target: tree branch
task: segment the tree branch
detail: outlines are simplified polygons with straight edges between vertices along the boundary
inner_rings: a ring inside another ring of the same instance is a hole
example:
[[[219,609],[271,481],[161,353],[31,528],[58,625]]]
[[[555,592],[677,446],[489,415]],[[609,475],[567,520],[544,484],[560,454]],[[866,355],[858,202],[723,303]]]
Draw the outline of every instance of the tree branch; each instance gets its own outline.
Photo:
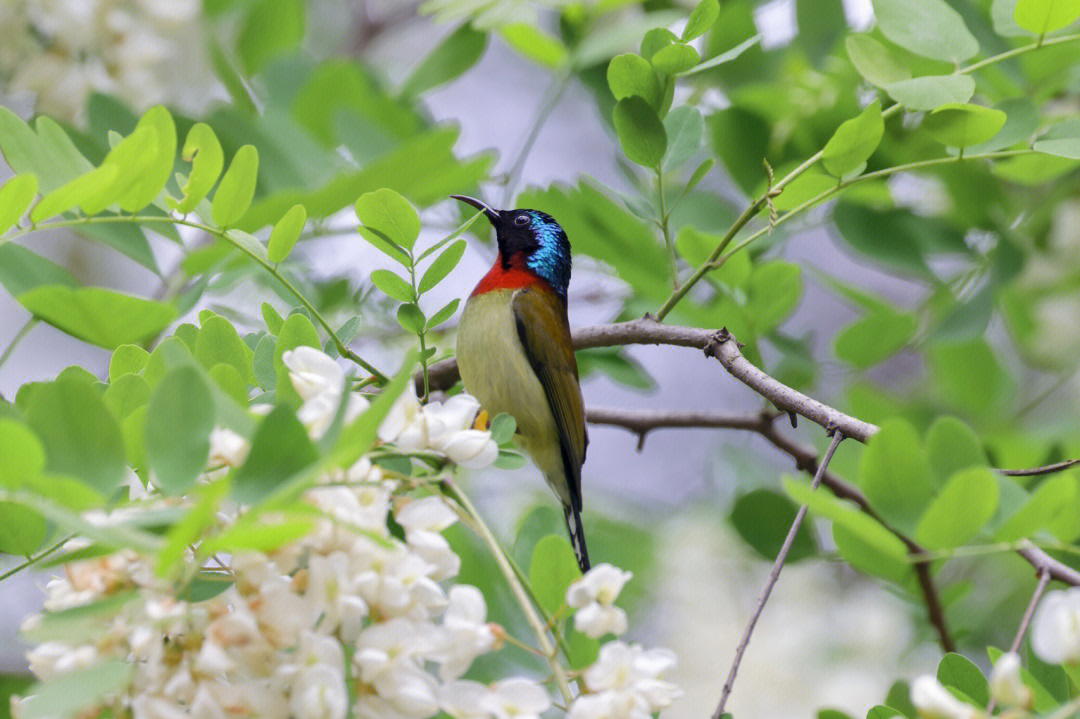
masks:
[[[724,685],[719,702],[712,719],[720,719],[724,713],[726,702],[731,693],[740,663],[751,638],[753,631],[776,582],[807,512],[807,504],[800,507],[793,521],[768,577],[753,613],[746,627],[742,638],[736,650],[735,657]],[[831,443],[822,460],[812,482],[811,489],[815,490],[819,485],[835,451],[844,437],[841,431],[834,431]]]
[[[1017,553],[1029,562],[1039,573],[1048,572],[1051,578],[1073,586],[1080,586],[1080,572],[1058,561],[1039,548],[1032,544],[1018,549]]]
[[[1008,476],[1020,476],[1024,477],[1042,475],[1060,472],[1080,464],[1080,459],[1072,459],[1040,467],[1025,469],[998,469],[997,471],[1002,474]]]

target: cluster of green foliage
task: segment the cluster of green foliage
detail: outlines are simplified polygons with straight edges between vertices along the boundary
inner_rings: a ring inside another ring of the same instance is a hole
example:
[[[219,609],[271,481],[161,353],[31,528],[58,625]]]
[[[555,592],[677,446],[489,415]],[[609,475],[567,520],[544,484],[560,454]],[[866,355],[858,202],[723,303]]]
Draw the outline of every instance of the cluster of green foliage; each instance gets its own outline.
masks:
[[[764,50],[755,31],[752,0],[703,0],[689,14],[669,2],[649,2],[628,21],[619,3],[559,4],[556,34],[525,18],[506,23],[495,2],[460,12],[451,3],[431,2],[428,10],[462,22],[396,87],[352,59],[315,62],[302,52],[303,3],[241,2],[244,20],[235,50],[214,47],[215,68],[231,99],[196,119],[158,107],[138,116],[113,97],[94,95],[82,129],[37,116],[31,125],[0,107],[0,151],[15,175],[0,187],[0,284],[38,321],[113,353],[105,380],[74,366],[50,382],[29,383],[0,405],[0,456],[19,458],[0,467],[0,552],[30,556],[75,533],[95,542],[85,556],[123,546],[157,554],[163,574],[196,585],[178,550],[200,533],[221,495],[195,487],[216,424],[252,439],[253,451],[223,489],[256,506],[251,525],[204,543],[208,551],[277,546],[309,528],[311,517],[285,503],[321,472],[371,448],[378,419],[413,368],[411,357],[392,378],[353,348],[354,340],[377,336],[396,349],[416,338],[425,381],[429,362],[450,352],[444,331],[459,305],[426,306],[426,297],[460,262],[472,216],[420,251],[418,211],[488,181],[514,186],[521,162],[505,177],[492,178],[493,155],[456,156],[457,127],[433,125],[422,106],[425,94],[470,70],[495,36],[553,76],[536,127],[571,81],[588,87],[619,145],[627,190],[617,191],[592,180],[522,190],[514,204],[549,211],[566,228],[578,257],[590,257],[630,287],[620,319],[652,312],[665,321],[732,331],[753,363],[802,392],[831,391],[834,406],[883,427],[865,449],[847,441],[831,467],[864,493],[873,513],[794,478],[740,486],[729,521],[752,548],[773,559],[799,503],[830,524],[835,553],[804,529],[790,560],[833,555],[921,606],[924,598],[906,537],[925,548],[949,624],[966,647],[1002,644],[1029,593],[1030,567],[1008,552],[1021,540],[1037,541],[1068,565],[1078,566],[1080,488],[1076,472],[1012,479],[989,468],[1037,466],[1080,454],[1075,418],[1038,414],[1080,364],[1080,340],[1054,328],[1054,307],[1076,307],[1077,275],[1067,240],[1080,160],[1080,124],[1075,117],[1080,35],[1067,33],[1080,17],[1077,0],[873,0],[878,25],[868,33],[849,32],[840,0],[797,0],[798,36],[785,48]],[[789,319],[802,302],[806,269],[782,256],[801,216],[824,220],[845,253],[925,290],[905,307],[845,279],[815,269],[814,279],[858,312],[822,349],[811,334],[794,335]],[[294,416],[298,402],[280,356],[300,344],[320,347],[356,366],[350,389],[383,388],[368,414],[312,443]],[[164,280],[164,294],[154,299],[84,284],[33,248],[34,232],[66,227]],[[301,250],[337,230],[330,218],[355,206],[360,235],[401,269],[372,271],[359,285],[344,277],[312,278]],[[564,587],[573,572],[557,514],[545,507],[522,517],[511,553],[540,587]],[[81,511],[120,506],[119,485],[128,466],[170,495],[200,495],[192,509],[105,526],[88,523]],[[648,578],[655,554],[648,531],[589,516],[594,553]],[[463,529],[450,532],[466,558],[460,580],[483,588],[495,620],[512,626],[514,609],[484,550]],[[620,348],[582,352],[582,368],[643,389],[653,382]],[[1040,712],[1071,699],[1077,690],[1061,668],[1028,664]],[[944,683],[984,706],[985,678],[951,653],[938,671]],[[899,174],[918,176],[936,196],[927,208],[898,200],[889,180]],[[407,477],[424,476],[436,467],[388,452],[385,465]],[[177,273],[163,273],[151,243],[170,243],[184,254]],[[244,282],[275,304],[219,302]],[[901,684],[884,703],[896,713],[914,716]],[[822,382],[822,367],[835,359],[843,371],[841,385]],[[264,420],[248,411],[254,402],[277,406]],[[269,532],[255,520],[272,508],[278,521]],[[179,229],[195,230],[206,243],[184,244]],[[537,598],[552,613],[562,604],[556,593]],[[717,189],[721,169],[740,196]],[[202,303],[197,323],[175,323]],[[521,462],[506,450],[503,467]],[[666,28],[685,19],[680,35]]]

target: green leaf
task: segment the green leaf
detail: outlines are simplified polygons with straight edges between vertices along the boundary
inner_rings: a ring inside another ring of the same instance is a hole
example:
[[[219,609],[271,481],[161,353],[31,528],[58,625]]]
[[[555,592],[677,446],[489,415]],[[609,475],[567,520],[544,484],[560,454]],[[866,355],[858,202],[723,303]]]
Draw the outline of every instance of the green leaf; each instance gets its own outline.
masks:
[[[1043,481],[1022,506],[1007,519],[996,531],[994,537],[995,541],[1012,542],[1046,531],[1064,541],[1075,541],[1077,532],[1078,510],[1080,503],[1080,487],[1075,476],[1071,474],[1058,474]]]
[[[252,75],[259,72],[274,58],[298,47],[304,39],[306,14],[304,0],[257,0],[249,7],[236,45],[240,60],[246,73]]]
[[[715,23],[719,16],[720,9],[718,0],[701,0],[691,13],[682,34],[682,41],[687,42],[707,32]]]
[[[1031,100],[1027,98],[1010,98],[995,105],[995,109],[1004,112],[1007,118],[1004,125],[998,133],[987,141],[975,144],[967,149],[970,154],[991,152],[1007,148],[1020,143],[1027,143],[1032,135],[1037,131],[1039,124],[1038,112]],[[950,148],[950,154],[956,154],[956,151]]]
[[[986,707],[990,700],[990,690],[989,683],[977,666],[967,658],[959,654],[950,652],[944,656],[939,664],[937,672],[937,678],[944,686],[954,688],[972,700],[977,707]]]
[[[44,285],[63,285],[74,288],[80,284],[77,279],[61,266],[17,244],[8,242],[0,244],[0,283],[12,296],[16,297],[36,287]]]
[[[663,158],[667,147],[667,137],[664,127],[652,106],[640,97],[635,96],[620,99],[615,106],[613,116],[614,126],[624,153],[631,161],[646,167],[655,168]]]
[[[888,358],[907,345],[914,336],[918,328],[917,318],[911,313],[882,310],[867,315],[839,331],[835,336],[833,347],[837,357],[861,369],[870,367]]]
[[[431,330],[439,326],[451,318],[456,311],[460,301],[459,299],[453,299],[432,315],[428,320],[426,324],[426,330]]]
[[[408,303],[400,306],[397,311],[397,321],[405,330],[417,334],[419,334],[425,328],[426,319],[422,312],[416,304],[412,303]]]
[[[545,32],[538,28],[526,23],[514,22],[499,26],[498,30],[501,37],[507,44],[521,55],[550,69],[558,69],[564,67],[569,61],[569,52],[560,39]]]
[[[307,431],[297,418],[295,412],[287,406],[279,405],[261,422],[256,431],[249,456],[241,467],[234,474],[232,484],[232,496],[239,502],[254,504],[270,495],[286,480],[318,459],[318,453],[308,436]]]
[[[1070,25],[1080,18],[1080,0],[1018,0],[1015,7],[1014,20],[1018,26],[1040,37]]]
[[[662,92],[659,80],[650,62],[632,52],[613,57],[607,68],[607,79],[610,90],[617,101],[636,96],[642,98],[653,107],[657,107],[660,103]]]
[[[845,47],[855,69],[869,82],[882,88],[911,78],[911,70],[895,56],[891,50],[868,34],[852,34],[845,39]]]
[[[491,438],[499,445],[504,445],[512,440],[516,429],[516,422],[512,416],[505,413],[500,413],[491,420],[489,429],[491,434]]]
[[[802,46],[811,62],[816,66],[821,66],[847,28],[847,24],[842,0],[797,0],[795,9],[798,32],[797,42]]]
[[[416,299],[413,287],[405,280],[395,273],[389,270],[380,269],[372,272],[370,278],[373,284],[386,295],[401,302],[412,302]]]
[[[934,385],[944,400],[959,409],[977,415],[991,412],[1007,403],[1011,399],[1016,382],[997,359],[994,352],[981,336],[972,340],[937,344],[930,346],[929,363],[932,372]]]
[[[998,133],[1006,123],[1007,115],[1002,111],[971,104],[950,103],[939,107],[923,119],[922,127],[937,141],[952,147],[967,147],[988,141]]]
[[[215,411],[209,389],[198,372],[189,367],[180,367],[166,374],[154,391],[149,406],[145,428],[146,456],[148,464],[163,492],[169,495],[181,495],[190,489],[206,465],[210,450],[209,436],[215,422]]]
[[[418,292],[422,295],[435,287],[453,271],[460,261],[466,248],[466,241],[458,240],[449,245],[431,264],[425,272],[418,285]]]
[[[663,27],[650,29],[643,35],[640,48],[640,55],[645,59],[651,61],[652,57],[661,49],[666,46],[679,41],[678,37],[668,29]]]
[[[220,363],[231,365],[245,381],[253,379],[252,360],[252,351],[243,343],[233,325],[223,317],[214,316],[208,318],[203,322],[198,334],[193,352],[195,359],[207,370]]]
[[[360,196],[356,203],[356,213],[360,221],[365,227],[385,235],[390,241],[407,250],[411,249],[420,232],[421,226],[420,219],[414,207],[402,196],[390,189],[384,188]]]
[[[175,319],[176,311],[171,305],[96,287],[72,288],[62,285],[47,285],[32,289],[19,295],[18,301],[37,317],[71,335],[90,343],[112,350],[123,344],[138,342],[158,334]]]
[[[810,511],[833,522],[833,537],[842,556],[858,570],[901,583],[912,575],[911,565],[907,561],[907,550],[903,542],[872,518],[849,504],[838,499],[827,492],[812,490],[809,484],[786,477],[784,481],[785,492],[797,503],[807,505]]]
[[[640,390],[653,390],[656,386],[656,382],[648,373],[642,365],[620,348],[595,348],[578,351],[577,356],[582,377],[596,372],[600,372],[616,383]]]
[[[542,538],[533,548],[529,572],[529,581],[538,602],[548,613],[555,613],[565,604],[566,592],[570,584],[582,576],[569,541],[559,533]]]
[[[278,335],[284,322],[284,320],[280,314],[273,306],[268,303],[264,302],[260,308],[261,315],[269,333],[274,336]]]
[[[0,552],[12,555],[29,556],[42,546],[49,535],[49,526],[47,520],[39,514],[15,503],[0,501]]]
[[[968,102],[974,93],[975,87],[974,79],[967,75],[947,75],[945,76],[923,76],[893,83],[885,87],[889,95],[895,100],[908,109],[918,111],[932,110],[943,105]]]
[[[286,259],[294,247],[307,220],[307,215],[304,206],[297,204],[290,209],[275,226],[268,241],[267,250],[267,256],[270,262],[277,263]]]
[[[100,393],[96,388],[77,380],[63,379],[35,386],[25,411],[27,422],[42,441],[46,449],[48,471],[77,477],[105,496],[110,496],[123,479],[125,473],[124,448],[118,424],[109,412]]]
[[[258,387],[266,391],[273,391],[276,386],[276,376],[274,364],[274,355],[275,339],[271,334],[261,338],[253,353],[253,370]]]
[[[112,382],[103,395],[103,399],[107,407],[116,419],[121,422],[137,408],[146,404],[150,396],[150,388],[148,382],[138,374],[124,374]]]
[[[245,380],[233,365],[220,363],[212,366],[208,372],[211,379],[241,406],[246,406],[248,402],[249,388],[249,382]],[[254,380],[250,383],[254,385]]]
[[[38,184],[36,175],[31,174],[17,176],[10,179],[0,187],[0,235],[4,234],[8,229],[16,224],[24,215],[36,196]]]
[[[237,229],[230,229],[225,232],[225,239],[235,246],[247,255],[264,263],[269,262],[268,253],[267,249],[258,238],[251,234]]]
[[[873,0],[874,13],[878,25],[885,37],[902,47],[918,55],[954,63],[958,63],[975,55],[979,49],[978,42],[968,29],[959,13],[942,0]]]
[[[406,97],[414,98],[434,88],[444,84],[460,76],[477,63],[484,53],[487,43],[487,34],[474,29],[469,22],[465,22],[452,32],[422,60],[402,86],[401,94]]]
[[[244,145],[238,149],[216,190],[211,207],[211,215],[214,223],[220,227],[227,227],[235,224],[247,211],[254,196],[258,172],[259,157],[257,149],[252,145]]]
[[[153,134],[152,150],[142,159],[140,170],[134,172],[122,162],[115,162],[121,178],[126,179],[127,183],[117,201],[121,208],[127,212],[136,212],[151,204],[165,186],[172,174],[175,161],[177,140],[175,124],[171,115],[165,107],[160,105],[151,108],[141,117],[132,135],[139,133],[143,128],[151,130]],[[112,165],[108,156],[101,169]],[[93,210],[86,210],[92,214]]]
[[[109,660],[83,669],[79,669],[35,684],[27,690],[27,698],[20,704],[20,716],[26,719],[52,719],[75,716],[94,706],[105,696],[120,693],[129,686],[135,671],[135,665],[125,660]]]
[[[99,200],[102,189],[110,187],[120,174],[118,168],[112,165],[106,165],[72,180],[44,196],[31,211],[30,218],[32,222],[39,223],[80,206],[88,214],[95,214],[104,208]]]
[[[1047,139],[1039,140],[1034,143],[1033,148],[1036,152],[1076,160],[1080,160],[1080,137],[1066,138]]]
[[[915,429],[905,420],[895,417],[882,423],[880,431],[871,437],[860,461],[859,470],[859,483],[870,502],[885,519],[904,532],[911,532],[934,496],[934,486],[931,480],[931,470]]]
[[[884,122],[882,118],[880,102],[875,100],[856,117],[841,124],[823,149],[822,162],[826,170],[835,177],[843,178],[864,166],[880,143],[884,132]]]
[[[673,109],[664,120],[665,131],[668,138],[668,146],[664,159],[662,169],[666,172],[676,169],[682,165],[697,153],[700,147],[704,133],[704,120],[699,110],[693,106],[685,105]]]
[[[766,489],[757,489],[741,496],[734,503],[730,517],[732,524],[741,537],[764,559],[775,560],[799,509],[788,497]],[[814,555],[816,551],[816,545],[808,525],[803,523],[796,535],[787,560],[794,561]]]
[[[755,331],[761,334],[767,333],[779,326],[797,307],[802,294],[803,286],[800,267],[796,264],[780,260],[771,260],[758,265],[753,271],[747,286],[747,311],[753,319]]]
[[[954,474],[946,483],[920,519],[915,534],[916,539],[931,550],[958,547],[969,541],[993,516],[999,502],[999,487],[992,471],[984,467],[970,467]]]
[[[204,123],[195,123],[188,132],[182,151],[183,160],[192,163],[192,169],[181,191],[184,197],[181,202],[169,201],[173,208],[184,214],[191,212],[205,199],[221,174],[224,164],[224,156],[219,140],[211,127]]]
[[[38,179],[40,192],[47,193],[80,175],[88,172],[94,168],[79,152],[65,132],[56,122],[45,116],[39,116],[35,122],[36,133],[22,120],[6,107],[0,107],[0,148],[9,167],[18,175],[35,174]]]
[[[34,433],[24,425],[11,419],[0,418],[0,455],[6,459],[0,466],[0,486],[8,488],[18,488],[32,477],[38,475],[45,469],[46,463],[45,449]]]
[[[652,66],[661,76],[672,75],[685,72],[696,66],[700,60],[700,56],[694,47],[681,43],[673,43],[658,50],[653,56],[651,62]]]
[[[979,438],[969,426],[955,417],[940,416],[931,424],[926,437],[926,448],[929,462],[939,482],[943,482],[958,471],[973,466],[986,466],[988,461]]]
[[[150,354],[140,346],[131,344],[125,344],[116,348],[110,360],[109,367],[109,382],[115,382],[119,377],[129,374],[136,374],[142,371],[146,365]]]

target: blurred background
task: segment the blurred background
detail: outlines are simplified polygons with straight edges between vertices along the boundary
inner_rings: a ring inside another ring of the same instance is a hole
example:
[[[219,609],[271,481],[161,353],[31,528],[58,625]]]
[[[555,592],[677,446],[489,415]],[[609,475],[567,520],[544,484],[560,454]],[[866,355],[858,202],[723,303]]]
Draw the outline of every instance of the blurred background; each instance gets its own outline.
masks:
[[[571,324],[581,326],[654,312],[670,288],[669,278],[639,279],[663,245],[620,194],[648,191],[618,154],[604,69],[613,54],[635,50],[650,27],[681,28],[691,4],[659,1],[331,0],[0,0],[0,103],[25,118],[43,112],[64,123],[87,158],[101,159],[109,128],[128,133],[138,113],[157,103],[214,127],[230,155],[240,143],[256,143],[262,160],[252,230],[284,200],[323,203],[287,269],[336,325],[358,312],[363,321],[353,347],[386,367],[407,343],[367,277],[388,262],[355,234],[351,199],[382,184],[396,188],[424,209],[425,241],[435,241],[462,220],[446,193],[479,191],[490,203],[538,207],[563,220],[576,251],[570,298]],[[797,290],[769,326],[754,325],[763,312],[743,296],[737,313],[701,293],[674,322],[734,329],[751,356],[785,381],[869,420],[897,411],[924,423],[935,412],[955,412],[976,426],[998,465],[1028,466],[1076,454],[1077,351],[1080,347],[1080,213],[1074,161],[1039,174],[1042,190],[1018,167],[1009,178],[975,167],[899,176],[776,230],[754,257],[796,265]],[[674,679],[687,693],[665,716],[698,718],[713,710],[736,645],[771,563],[754,547],[755,524],[791,511],[780,478],[798,473],[791,460],[756,435],[719,430],[657,430],[644,439],[617,428],[593,426],[583,484],[593,558],[633,569],[631,638],[674,649],[680,662]],[[696,43],[707,58],[760,33],[760,43],[738,60],[680,86],[674,102],[696,105],[706,117],[705,141],[694,156],[716,156],[720,166],[681,204],[677,222],[721,233],[764,181],[763,155],[782,173],[823,145],[835,127],[876,93],[850,65],[842,37],[875,25],[870,0],[730,0],[714,29]],[[737,716],[790,717],[826,706],[859,716],[883,699],[894,682],[931,669],[940,654],[919,597],[840,563],[826,527],[814,526],[799,557],[786,568],[757,629],[728,709]],[[167,299],[189,297],[187,318],[205,306],[253,328],[262,300],[290,309],[271,287],[198,233],[183,233],[185,251],[151,234],[123,238],[51,233],[20,240],[89,283]],[[589,407],[694,409],[750,414],[764,409],[761,400],[695,351],[637,347],[583,355],[585,400]],[[1007,643],[1032,584],[1030,569],[1012,557],[954,559],[941,570],[951,626],[965,648]],[[77,364],[103,377],[109,354],[32,320],[10,294],[0,291],[0,349],[19,341],[0,363],[0,395],[11,400],[21,386]],[[1054,118],[1075,116],[1080,78],[1074,56],[1063,52],[1048,59],[1004,66],[978,88],[992,102],[1032,91],[1032,100],[1052,103]],[[539,475],[531,467],[469,478],[507,540],[526,522],[559,522]],[[884,358],[852,358],[834,344],[838,333],[864,317],[863,291],[917,321]],[[0,670],[19,673],[25,667],[15,634],[20,619],[37,608],[46,573],[29,573],[0,584]],[[494,249],[485,229],[472,239],[463,262],[430,299],[432,310],[469,291],[493,260]],[[988,55],[1010,47],[998,1],[954,0]],[[872,163],[897,164],[927,141],[898,133],[919,123],[911,114],[898,119]],[[832,465],[840,475],[854,475],[860,449],[846,442]],[[819,430],[782,426],[782,431],[823,449]],[[647,241],[622,260],[610,237]],[[554,50],[514,29],[522,25],[557,39]],[[188,278],[216,265],[212,281],[194,290]],[[352,198],[336,206],[327,189],[348,185]],[[453,349],[453,321],[439,342],[440,354]],[[984,619],[997,612],[1003,619],[997,634]]]

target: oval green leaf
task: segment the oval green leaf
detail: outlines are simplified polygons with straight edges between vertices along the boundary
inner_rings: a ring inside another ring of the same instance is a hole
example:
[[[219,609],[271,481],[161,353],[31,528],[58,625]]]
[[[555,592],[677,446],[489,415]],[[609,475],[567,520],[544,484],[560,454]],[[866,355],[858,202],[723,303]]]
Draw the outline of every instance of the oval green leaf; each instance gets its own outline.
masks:
[[[157,334],[171,323],[177,314],[175,308],[168,304],[97,287],[72,288],[62,285],[47,285],[34,288],[18,296],[18,301],[37,317],[73,336],[95,345],[111,350],[121,345],[139,342]]]
[[[458,265],[466,248],[465,240],[457,240],[449,245],[431,264],[422,277],[418,286],[419,293],[423,294],[435,287]]]
[[[623,151],[627,158],[639,165],[655,169],[663,158],[667,147],[667,139],[666,132],[654,109],[642,97],[634,96],[620,99],[614,108],[613,117],[614,125]]]
[[[718,0],[701,0],[691,13],[682,34],[682,41],[686,42],[704,34],[714,25],[719,16],[720,9]]]
[[[0,235],[2,235],[23,217],[36,195],[38,186],[37,177],[32,174],[14,176],[0,187]]]
[[[885,89],[891,97],[909,110],[922,111],[932,110],[943,105],[954,103],[967,103],[975,92],[975,81],[968,75],[946,75],[944,76],[923,76],[890,84]]]
[[[413,302],[415,298],[413,287],[405,280],[390,270],[381,269],[371,272],[372,283],[386,295],[401,302]]]
[[[359,220],[364,226],[381,234],[404,249],[410,249],[419,235],[421,224],[419,216],[410,202],[392,189],[383,188],[372,192],[366,193],[357,200],[355,209]]]
[[[233,225],[244,215],[250,205],[254,195],[258,171],[258,153],[254,145],[244,145],[236,152],[215,193],[211,207],[211,215],[214,223],[222,227]]]
[[[885,37],[900,46],[920,56],[956,63],[971,57],[979,51],[979,43],[968,29],[959,13],[942,0],[873,0],[874,13],[877,23]]]
[[[848,55],[857,71],[870,83],[883,88],[894,83],[909,79],[911,75],[910,69],[899,60],[890,49],[867,34],[849,35],[845,40],[845,45]]]
[[[650,106],[657,107],[660,103],[662,92],[659,79],[651,64],[642,57],[632,53],[615,56],[608,65],[607,79],[610,90],[617,101],[626,98],[636,96],[643,98]]]
[[[296,204],[277,222],[268,241],[267,252],[269,261],[276,263],[280,262],[287,258],[295,245],[306,222],[307,214],[304,205]]]
[[[962,148],[988,141],[998,133],[1005,124],[1007,117],[1003,111],[970,104],[950,103],[939,107],[923,119],[923,128],[937,141],[949,146]]]
[[[145,438],[146,460],[156,479],[156,483],[165,494],[176,496],[189,490],[206,465],[210,449],[209,436],[215,421],[215,410],[209,389],[197,370],[192,367],[180,367],[167,373],[155,389],[150,401],[145,424]]]
[[[696,66],[700,60],[700,56],[696,49],[689,45],[681,43],[673,43],[657,51],[652,58],[651,63],[655,70],[662,75],[672,75],[684,72]]]
[[[1040,37],[1048,33],[1061,29],[1070,25],[1080,18],[1080,0],[1018,0],[1014,13],[1014,19],[1017,25],[1031,33]]]
[[[835,177],[843,178],[863,166],[879,145],[884,132],[884,122],[882,118],[880,102],[875,100],[856,117],[846,121],[840,125],[823,150],[822,161],[826,170]]]

